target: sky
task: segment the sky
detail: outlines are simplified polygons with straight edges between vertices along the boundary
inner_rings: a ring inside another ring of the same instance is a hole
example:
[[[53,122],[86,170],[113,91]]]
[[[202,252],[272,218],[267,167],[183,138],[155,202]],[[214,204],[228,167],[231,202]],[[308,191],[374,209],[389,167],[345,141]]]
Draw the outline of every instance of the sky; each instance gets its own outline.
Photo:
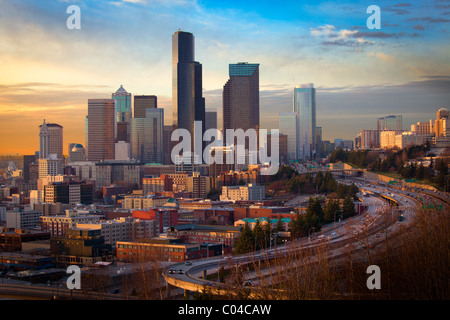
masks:
[[[219,125],[222,118],[222,89],[228,78],[229,63],[246,62],[260,64],[260,122],[263,129],[278,129],[278,113],[292,111],[294,86],[313,82],[316,89],[317,126],[322,126],[323,140],[354,139],[361,129],[376,129],[376,118],[394,114],[403,116],[403,129],[409,130],[411,124],[436,118],[436,110],[443,106],[450,108],[450,0],[422,1],[286,1],[244,0],[240,1],[210,0],[96,0],[0,0],[0,154],[32,154],[38,150],[39,126],[44,120],[64,126],[64,152],[69,143],[84,143],[84,120],[87,113],[87,100],[93,98],[109,98],[121,86],[134,95],[158,95],[158,106],[165,109],[165,123],[171,123],[171,36],[178,30],[192,32],[195,37],[195,60],[203,64],[203,91],[207,109],[217,109]],[[66,24],[72,13],[65,12],[70,5],[78,5],[81,14],[80,29],[69,29]],[[370,4],[380,7],[381,29],[369,29],[366,22],[373,12],[366,12]]]

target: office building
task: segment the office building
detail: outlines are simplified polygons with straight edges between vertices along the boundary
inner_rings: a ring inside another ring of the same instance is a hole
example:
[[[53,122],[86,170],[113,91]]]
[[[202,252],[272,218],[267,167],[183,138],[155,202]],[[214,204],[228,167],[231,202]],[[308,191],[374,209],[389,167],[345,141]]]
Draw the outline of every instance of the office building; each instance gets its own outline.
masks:
[[[22,172],[23,174],[23,178],[25,182],[29,182],[34,180],[35,176],[33,177],[32,173],[30,172],[31,166],[31,165],[36,164],[37,164],[38,157],[35,155],[24,155],[23,158],[23,168]]]
[[[257,185],[253,184],[249,184],[245,186],[222,186],[222,193],[220,197],[220,201],[257,201],[265,199],[265,186]]]
[[[401,130],[384,130],[380,132],[380,147],[386,149],[394,148],[396,145],[396,135],[401,135],[403,131]]]
[[[115,160],[124,160],[122,161],[130,160],[131,158],[131,144],[122,140],[115,143]]]
[[[63,127],[58,124],[52,123],[46,123],[44,118],[44,121],[42,125],[40,125],[39,138],[39,158],[43,159],[47,158],[50,154],[55,154],[59,159],[63,159]]]
[[[51,154],[46,158],[40,159],[38,160],[39,166],[39,179],[45,178],[48,176],[54,176],[61,175],[63,171],[62,163],[61,159],[57,158],[56,154]]]
[[[430,122],[425,121],[427,122],[417,122],[416,124],[412,124],[411,127],[411,132],[422,135],[424,134],[428,134],[432,133],[432,129],[430,128],[434,127],[430,124]]]
[[[39,227],[40,223],[40,216],[43,215],[41,211],[27,209],[23,210],[11,211],[6,211],[6,228],[23,229],[33,229]]]
[[[205,131],[209,129],[218,129],[217,116],[217,112],[218,111],[214,110],[207,109],[205,112]]]
[[[279,113],[279,130],[280,134],[283,134],[287,136],[287,160],[297,160],[297,118],[296,113]]]
[[[380,130],[374,130],[368,129],[370,130],[364,130],[364,128],[361,132],[361,149],[379,148],[380,146]]]
[[[226,137],[226,129],[241,129],[245,131],[249,129],[253,129],[259,132],[260,124],[260,112],[259,89],[259,64],[250,64],[246,62],[242,62],[229,65],[229,79],[223,87],[223,132]],[[227,145],[233,144],[233,142],[226,141]]]
[[[80,204],[92,204],[94,196],[94,186],[92,183],[80,182],[72,182],[53,182],[44,186],[44,199],[45,203],[52,203],[73,204],[71,205]]]
[[[91,230],[72,228],[74,229],[67,230],[64,236],[55,236],[50,239],[50,253],[55,256],[56,262],[67,264],[94,264],[95,262],[105,260],[111,257],[111,250],[112,248],[110,244],[106,244],[104,239],[101,235],[101,231],[97,229],[89,229]]]
[[[157,108],[157,97],[154,95],[135,95],[134,98],[134,118],[144,118],[146,113],[145,112],[147,108]]]
[[[112,95],[112,99],[115,101],[116,105],[116,123],[125,122],[129,123],[132,116],[131,111],[131,93],[129,93],[124,89],[122,85],[121,85],[119,89],[114,93]]]
[[[95,163],[95,170],[96,188],[102,188],[116,183],[125,181],[129,183],[134,183],[139,186],[141,182],[141,166],[139,162],[130,160],[130,161],[111,160],[98,163]]]
[[[75,162],[82,162],[86,160],[86,151],[83,145],[79,144],[70,144],[69,149],[68,157],[67,161],[68,163]]]
[[[176,239],[163,239],[159,240],[154,239],[143,242],[133,242],[117,241],[117,261],[124,262],[130,262],[159,261],[180,262],[208,257],[207,249],[199,244],[189,244],[181,243],[181,241]]]
[[[395,146],[401,149],[411,146],[416,145],[420,145],[425,144],[428,142],[432,143],[433,142],[434,134],[430,134],[420,135],[416,134],[413,132],[402,132],[401,134],[395,135]]]
[[[64,236],[67,230],[76,228],[77,223],[98,223],[103,216],[98,215],[94,215],[87,211],[75,210],[66,210],[64,215],[46,216],[41,216],[40,220],[42,231],[49,232],[51,236]]]
[[[387,130],[402,130],[402,116],[400,115],[390,115],[385,117],[377,118],[377,130],[382,130],[380,131]]]
[[[87,145],[88,152],[88,161],[96,162],[106,160],[115,160],[115,154],[115,100],[111,99],[88,99],[88,147]]]
[[[446,108],[442,107],[437,112],[436,119],[434,122],[433,131],[435,135],[436,138],[445,137],[449,136],[450,134],[450,129],[449,112]]]
[[[131,93],[128,93],[121,84],[119,89],[114,93],[112,94],[112,98],[115,102],[115,131],[114,137],[116,142],[121,141],[130,142],[130,125],[132,116],[131,97]]]
[[[172,116],[174,129],[179,128],[188,130],[191,135],[191,150],[194,151],[194,121],[202,121],[202,129],[201,136],[203,136],[205,125],[205,101],[202,95],[202,65],[195,61],[195,54],[194,37],[192,33],[181,31],[176,31],[172,37]]]
[[[310,84],[301,85],[295,88],[294,89],[294,103],[293,112],[296,113],[297,119],[297,158],[301,160],[310,160],[315,158],[316,150],[316,107],[315,90],[314,86],[311,82]]]
[[[138,160],[143,163],[158,163],[163,164],[164,160],[164,109],[160,108],[146,108],[146,116],[143,118],[133,118],[131,121],[131,155],[133,159]]]
[[[121,217],[116,219],[101,221],[98,223],[80,223],[76,225],[76,228],[82,230],[100,230],[101,235],[104,239],[106,244],[110,244],[114,247],[118,241],[137,241],[143,239],[148,239],[153,238],[159,235],[158,225],[157,225],[156,221],[135,219],[131,217]]]

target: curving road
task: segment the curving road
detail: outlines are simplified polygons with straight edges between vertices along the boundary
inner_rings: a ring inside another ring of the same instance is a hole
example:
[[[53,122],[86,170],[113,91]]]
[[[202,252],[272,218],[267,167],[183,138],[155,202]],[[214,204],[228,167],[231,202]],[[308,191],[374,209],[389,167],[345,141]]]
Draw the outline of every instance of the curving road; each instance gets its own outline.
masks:
[[[229,293],[229,288],[225,289],[218,281],[212,281],[204,278],[207,273],[216,273],[221,266],[230,266],[243,265],[290,254],[295,250],[302,250],[306,248],[314,248],[326,245],[329,257],[337,259],[349,250],[356,251],[367,250],[367,246],[372,247],[384,242],[383,238],[402,225],[409,225],[415,212],[416,207],[421,204],[418,199],[424,196],[423,192],[415,190],[400,190],[387,186],[378,186],[375,181],[370,181],[363,178],[345,178],[344,183],[356,183],[361,191],[360,197],[368,206],[366,213],[350,218],[338,223],[333,223],[324,227],[320,233],[315,234],[311,239],[305,238],[265,251],[225,258],[219,257],[190,262],[189,265],[181,263],[173,265],[162,272],[167,283],[186,290],[200,292],[206,289],[219,294],[223,292]],[[396,203],[405,220],[399,221],[397,212],[393,214],[387,214],[389,206],[388,201]],[[245,279],[256,281],[261,277],[261,273],[253,276],[250,272]],[[171,273],[171,268],[177,271]],[[273,272],[269,269],[268,273]],[[365,197],[362,192],[366,193]]]

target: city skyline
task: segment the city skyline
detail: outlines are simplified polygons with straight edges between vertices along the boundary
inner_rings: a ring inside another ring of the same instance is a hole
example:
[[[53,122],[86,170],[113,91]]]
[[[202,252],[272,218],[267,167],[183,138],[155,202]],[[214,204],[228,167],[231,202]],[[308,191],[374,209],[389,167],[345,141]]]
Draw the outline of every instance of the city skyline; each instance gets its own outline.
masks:
[[[280,2],[276,7],[262,0],[256,7],[252,1],[229,4],[223,1],[127,1],[56,1],[49,4],[43,1],[0,2],[4,16],[0,22],[0,37],[4,44],[0,50],[4,67],[0,72],[2,94],[0,100],[2,153],[33,154],[38,148],[35,138],[43,119],[64,126],[64,144],[85,142],[83,126],[89,99],[108,99],[121,84],[133,95],[156,95],[159,107],[164,108],[166,124],[171,123],[171,34],[181,29],[196,34],[196,58],[203,66],[203,92],[207,109],[217,109],[217,122],[222,124],[222,87],[228,77],[228,64],[240,61],[250,61],[260,64],[261,128],[278,128],[278,113],[292,111],[292,88],[302,83],[315,83],[317,92],[317,126],[323,127],[323,140],[352,139],[364,128],[375,128],[374,119],[394,113],[402,115],[405,126],[433,118],[436,110],[443,106],[448,108],[450,79],[448,16],[448,4],[443,1],[425,3],[410,1],[406,3],[378,2],[382,13],[380,30],[367,30],[367,4],[363,2]],[[71,4],[79,5],[82,13],[81,30],[68,30],[66,26],[66,7]],[[125,27],[115,20],[136,19]],[[15,130],[21,124],[23,130]]]

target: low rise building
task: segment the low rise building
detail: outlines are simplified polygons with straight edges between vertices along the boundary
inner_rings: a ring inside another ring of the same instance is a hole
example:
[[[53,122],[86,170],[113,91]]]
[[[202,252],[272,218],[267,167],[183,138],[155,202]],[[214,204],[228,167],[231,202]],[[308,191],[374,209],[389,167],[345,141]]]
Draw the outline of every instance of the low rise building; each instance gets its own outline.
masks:
[[[200,259],[208,256],[207,248],[205,248],[198,244],[189,244],[183,243],[178,239],[163,239],[159,240],[151,240],[144,242],[123,242],[121,241],[117,242],[117,261],[124,262],[137,262],[158,261],[181,262],[191,260]]]

